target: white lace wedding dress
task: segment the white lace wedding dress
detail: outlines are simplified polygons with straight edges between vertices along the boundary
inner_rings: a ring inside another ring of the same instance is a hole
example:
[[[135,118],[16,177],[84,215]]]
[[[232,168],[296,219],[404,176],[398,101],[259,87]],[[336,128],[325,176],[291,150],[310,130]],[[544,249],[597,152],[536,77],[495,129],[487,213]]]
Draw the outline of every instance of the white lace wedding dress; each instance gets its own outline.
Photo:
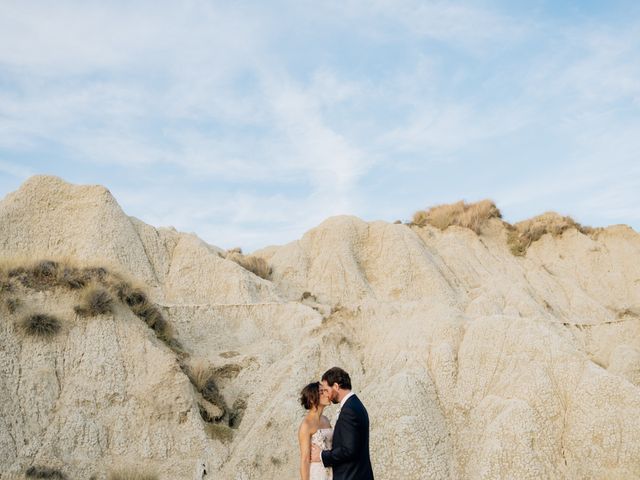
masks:
[[[324,429],[319,429],[311,436],[311,443],[318,446],[322,450],[327,450],[332,448],[333,428],[322,428]],[[314,462],[310,464],[310,480],[332,480],[332,468],[325,468],[321,462]]]

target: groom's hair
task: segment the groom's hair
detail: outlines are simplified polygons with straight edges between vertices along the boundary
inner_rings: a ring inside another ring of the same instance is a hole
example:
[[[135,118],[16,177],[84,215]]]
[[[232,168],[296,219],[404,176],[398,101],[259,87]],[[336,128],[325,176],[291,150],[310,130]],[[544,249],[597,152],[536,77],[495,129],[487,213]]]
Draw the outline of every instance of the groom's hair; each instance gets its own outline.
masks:
[[[340,388],[350,390],[352,389],[350,376],[347,372],[342,369],[338,367],[333,367],[325,372],[320,380],[326,381],[330,388],[333,384],[337,383]]]

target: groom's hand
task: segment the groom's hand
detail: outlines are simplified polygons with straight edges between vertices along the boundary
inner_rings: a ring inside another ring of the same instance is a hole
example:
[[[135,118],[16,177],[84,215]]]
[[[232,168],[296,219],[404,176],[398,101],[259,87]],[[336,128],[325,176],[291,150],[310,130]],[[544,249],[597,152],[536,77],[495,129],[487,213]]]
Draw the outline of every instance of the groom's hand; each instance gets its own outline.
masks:
[[[321,449],[317,446],[312,444],[311,449],[311,462],[321,462]]]

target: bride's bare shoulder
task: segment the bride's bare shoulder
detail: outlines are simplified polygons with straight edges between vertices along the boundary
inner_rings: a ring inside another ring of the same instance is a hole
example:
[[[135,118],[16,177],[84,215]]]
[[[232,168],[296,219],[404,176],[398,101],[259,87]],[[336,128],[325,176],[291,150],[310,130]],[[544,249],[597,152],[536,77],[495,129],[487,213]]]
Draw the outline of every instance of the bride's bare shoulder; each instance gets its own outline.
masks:
[[[299,431],[300,433],[311,434],[312,427],[311,423],[307,417],[305,417],[301,422],[299,427]]]
[[[317,425],[315,421],[311,418],[309,416],[305,416],[302,421],[300,425],[300,430],[310,431],[308,432],[312,433],[317,429]]]

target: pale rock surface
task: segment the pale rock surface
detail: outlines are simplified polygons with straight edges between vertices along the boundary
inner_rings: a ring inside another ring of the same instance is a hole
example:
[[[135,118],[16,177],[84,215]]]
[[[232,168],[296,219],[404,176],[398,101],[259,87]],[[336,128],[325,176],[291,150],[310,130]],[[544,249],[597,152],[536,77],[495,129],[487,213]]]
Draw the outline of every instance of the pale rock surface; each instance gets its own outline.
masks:
[[[246,270],[233,261],[224,259],[221,254],[194,235],[181,235],[173,251],[171,261],[164,285],[164,298],[167,303],[194,303],[199,304],[214,303],[248,304],[281,300],[274,286],[269,282]]]
[[[114,465],[151,466],[170,478],[185,478],[184,473],[192,470],[197,461],[207,457],[213,462],[224,457],[227,448],[210,441],[204,433],[192,386],[179,367],[174,354],[136,317],[124,307],[118,307],[113,314],[84,319],[74,313],[73,306],[79,303],[78,295],[57,291],[32,293],[22,297],[24,305],[34,312],[53,314],[63,322],[62,332],[50,340],[23,336],[16,326],[26,312],[21,309],[12,314],[2,309],[0,363],[0,420],[3,433],[0,437],[0,465],[3,472],[24,472],[31,464],[58,468],[75,479],[108,472]]]
[[[123,267],[142,281],[151,286],[156,286],[158,281],[134,226],[107,189],[101,186],[78,186],[69,184],[56,177],[46,176],[35,176],[26,181],[19,190],[10,194],[0,202],[0,256],[5,257],[31,258],[35,256],[48,257],[69,257],[92,263],[106,260]]]
[[[225,258],[226,251],[207,244],[192,234],[180,233],[170,228],[155,228],[125,214],[107,189],[101,186],[83,186],[71,185],[56,177],[46,176],[35,176],[26,181],[19,190],[10,194],[0,202],[0,258],[72,258],[82,263],[114,266],[143,283],[160,302],[213,303],[252,303],[279,300],[279,296],[272,285]]]
[[[224,258],[227,253],[188,234],[150,226],[126,216],[103,187],[77,187],[49,177],[35,177],[0,203],[0,250],[4,256],[57,255],[92,260],[98,251],[151,289],[191,358],[209,362],[217,373],[216,381],[227,406],[244,405],[230,437],[216,436],[198,414],[198,395],[178,366],[175,357],[140,320],[121,307],[112,318],[79,319],[69,315],[74,299],[56,292],[33,293],[26,301],[65,315],[65,332],[49,345],[16,335],[14,317],[3,311],[0,327],[0,470],[16,473],[37,462],[58,466],[75,479],[95,474],[102,480],[107,466],[137,461],[157,467],[161,479],[296,479],[298,466],[297,428],[304,412],[296,401],[299,390],[333,364],[350,371],[355,390],[367,407],[371,418],[372,462],[377,479],[605,479],[640,478],[640,236],[626,226],[609,227],[589,237],[571,229],[558,237],[546,235],[531,245],[525,257],[513,257],[507,244],[507,231],[499,220],[492,220],[480,236],[459,226],[445,230],[362,220],[347,216],[331,218],[290,244],[256,252],[272,265],[271,280],[261,279]]]

